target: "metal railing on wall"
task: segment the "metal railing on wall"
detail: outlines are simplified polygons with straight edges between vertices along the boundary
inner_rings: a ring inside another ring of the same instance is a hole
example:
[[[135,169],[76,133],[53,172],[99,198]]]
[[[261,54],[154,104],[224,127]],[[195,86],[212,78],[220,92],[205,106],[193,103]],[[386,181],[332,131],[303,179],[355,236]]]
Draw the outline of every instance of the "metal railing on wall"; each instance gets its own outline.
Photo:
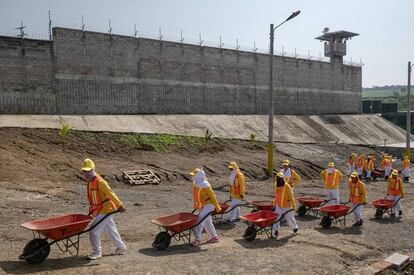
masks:
[[[250,52],[265,54],[269,54],[269,49],[260,48],[256,47],[256,42],[252,42],[250,46],[240,45],[238,39],[236,39],[232,42],[224,42],[221,35],[218,36],[218,41],[210,41],[204,39],[202,33],[198,33],[198,38],[190,37],[185,36],[183,30],[178,31],[179,36],[168,34],[163,31],[162,27],[159,27],[157,33],[147,32],[139,29],[136,24],[132,24],[131,27],[122,27],[114,25],[111,19],[106,19],[106,24],[102,24],[102,27],[94,27],[92,28],[85,24],[85,19],[82,15],[80,22],[73,22],[72,24],[58,23],[54,22],[49,11],[48,16],[48,33],[38,33],[30,32],[28,27],[24,26],[22,21],[21,25],[15,28],[0,28],[0,35],[17,37],[29,39],[52,40],[52,28],[56,26],[64,28],[77,29],[84,31],[100,32],[139,38],[155,39],[165,41],[211,47],[235,50],[239,51]],[[315,61],[328,62],[331,60],[324,56],[319,51],[319,55],[312,55],[309,49],[305,55],[303,51],[295,48],[292,52],[285,51],[284,45],[279,49],[275,49],[274,54],[278,56],[282,56]],[[362,67],[364,64],[361,59],[358,62],[351,60],[345,60],[342,62],[346,65]],[[105,19],[101,18],[100,19],[101,21]]]

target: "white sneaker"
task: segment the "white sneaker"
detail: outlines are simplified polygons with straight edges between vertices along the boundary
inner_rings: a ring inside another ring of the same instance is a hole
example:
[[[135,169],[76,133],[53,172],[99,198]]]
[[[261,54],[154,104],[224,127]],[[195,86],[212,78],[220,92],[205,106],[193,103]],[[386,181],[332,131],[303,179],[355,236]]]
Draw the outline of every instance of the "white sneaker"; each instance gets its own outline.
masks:
[[[96,260],[102,258],[102,255],[99,253],[93,253],[87,256],[88,261],[89,260]]]
[[[122,254],[126,251],[126,247],[118,247],[120,248],[116,248],[116,250],[110,255],[124,255]]]

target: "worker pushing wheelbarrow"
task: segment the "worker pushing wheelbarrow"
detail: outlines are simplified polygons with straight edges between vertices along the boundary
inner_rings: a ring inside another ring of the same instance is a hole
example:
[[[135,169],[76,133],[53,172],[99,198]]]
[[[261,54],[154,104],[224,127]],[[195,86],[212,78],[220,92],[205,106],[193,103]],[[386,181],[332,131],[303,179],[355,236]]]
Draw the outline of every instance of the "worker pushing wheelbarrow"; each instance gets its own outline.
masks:
[[[285,217],[294,234],[297,234],[298,228],[293,212],[296,207],[295,199],[294,198],[292,188],[286,181],[286,179],[283,174],[279,172],[276,176],[274,186],[275,197],[273,203],[273,211],[265,210],[260,210],[241,217],[241,218],[249,223],[249,225],[245,232],[243,237],[248,241],[251,241],[255,239],[257,234],[265,233],[272,238],[277,238],[279,231],[281,218]]]
[[[38,233],[37,238],[34,232],[34,239],[28,243],[24,249],[23,253],[19,258],[31,263],[39,263],[46,259],[50,251],[50,246],[56,243],[60,250],[69,252],[78,255],[79,251],[79,238],[81,234],[89,233],[90,240],[93,252],[87,258],[90,260],[95,260],[102,257],[101,240],[100,236],[103,230],[107,233],[109,240],[117,247],[111,255],[121,255],[127,249],[119,234],[115,223],[113,219],[112,214],[116,212],[124,212],[125,209],[117,196],[111,189],[108,184],[95,170],[95,164],[92,160],[87,158],[83,162],[81,169],[87,183],[87,194],[90,206],[88,215],[77,214],[67,215],[29,222],[21,225],[25,228]],[[91,223],[88,229],[84,229]],[[70,251],[72,247],[76,251]]]
[[[33,232],[33,239],[27,243],[23,250],[23,252],[19,257],[20,260],[24,260],[29,263],[36,264],[43,262],[48,256],[50,252],[50,248],[54,243],[63,252],[67,252],[76,257],[79,253],[80,236],[89,232],[95,229],[111,215],[116,212],[114,212],[104,215],[106,216],[95,223],[93,223],[94,218],[90,215],[78,214],[67,214],[40,220],[36,220],[24,223],[21,226]],[[92,225],[87,229],[88,224]]]
[[[390,217],[395,217],[397,210],[399,216],[402,216],[402,211],[401,198],[405,197],[404,183],[402,179],[398,177],[399,173],[398,170],[393,170],[390,177],[388,179],[387,184],[387,191],[386,195],[388,195],[383,199],[377,199],[371,203],[376,209],[375,218],[378,220],[382,219],[384,213],[388,213]]]
[[[353,213],[355,218],[355,222],[353,226],[363,226],[362,212],[363,208],[366,203],[366,191],[364,183],[359,179],[358,172],[352,172],[350,177],[349,184],[349,200],[345,204],[331,205],[321,207],[317,210],[323,213],[323,216],[321,220],[321,224],[323,228],[329,228],[332,223],[338,223],[346,227],[346,217],[352,213]],[[349,202],[349,206],[347,205]]]

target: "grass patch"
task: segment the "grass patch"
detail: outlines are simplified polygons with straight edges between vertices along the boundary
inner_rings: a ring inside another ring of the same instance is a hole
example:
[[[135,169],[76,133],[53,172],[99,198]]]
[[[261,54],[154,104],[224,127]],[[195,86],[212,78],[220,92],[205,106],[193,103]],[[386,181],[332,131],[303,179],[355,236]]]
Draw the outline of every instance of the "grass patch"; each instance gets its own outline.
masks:
[[[200,149],[203,145],[203,138],[170,135],[166,134],[122,134],[119,138],[120,142],[128,146],[132,149],[155,151],[159,152],[174,148],[180,148],[191,147],[196,149]]]

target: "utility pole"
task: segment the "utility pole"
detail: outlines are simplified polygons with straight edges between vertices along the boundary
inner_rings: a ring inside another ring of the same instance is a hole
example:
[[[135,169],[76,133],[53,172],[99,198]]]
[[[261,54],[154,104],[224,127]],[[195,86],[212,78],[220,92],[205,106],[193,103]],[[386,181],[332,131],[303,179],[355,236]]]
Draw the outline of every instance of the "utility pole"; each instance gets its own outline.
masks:
[[[411,125],[411,109],[410,98],[411,78],[411,74],[412,66],[410,60],[408,63],[408,74],[407,93],[407,109],[406,128],[406,157],[407,155],[409,159],[411,162],[411,154],[410,150],[411,146],[410,145]]]
[[[48,14],[49,21],[48,28],[49,39],[51,42],[52,38],[52,26],[51,13],[49,9]]]
[[[273,81],[273,65],[274,43],[274,25],[270,24],[270,56],[269,63],[270,61],[269,70],[269,102],[270,106],[269,111],[268,134],[268,172],[270,176],[273,176],[273,126],[274,104]]]
[[[270,24],[270,34],[269,65],[269,114],[268,131],[269,129],[268,136],[268,174],[273,177],[273,148],[274,150],[273,141],[273,124],[274,108],[275,110],[274,103],[273,78],[273,74],[274,42],[274,31],[279,27],[288,21],[299,15],[301,11],[296,11],[291,14],[287,19],[275,27],[273,24]]]

